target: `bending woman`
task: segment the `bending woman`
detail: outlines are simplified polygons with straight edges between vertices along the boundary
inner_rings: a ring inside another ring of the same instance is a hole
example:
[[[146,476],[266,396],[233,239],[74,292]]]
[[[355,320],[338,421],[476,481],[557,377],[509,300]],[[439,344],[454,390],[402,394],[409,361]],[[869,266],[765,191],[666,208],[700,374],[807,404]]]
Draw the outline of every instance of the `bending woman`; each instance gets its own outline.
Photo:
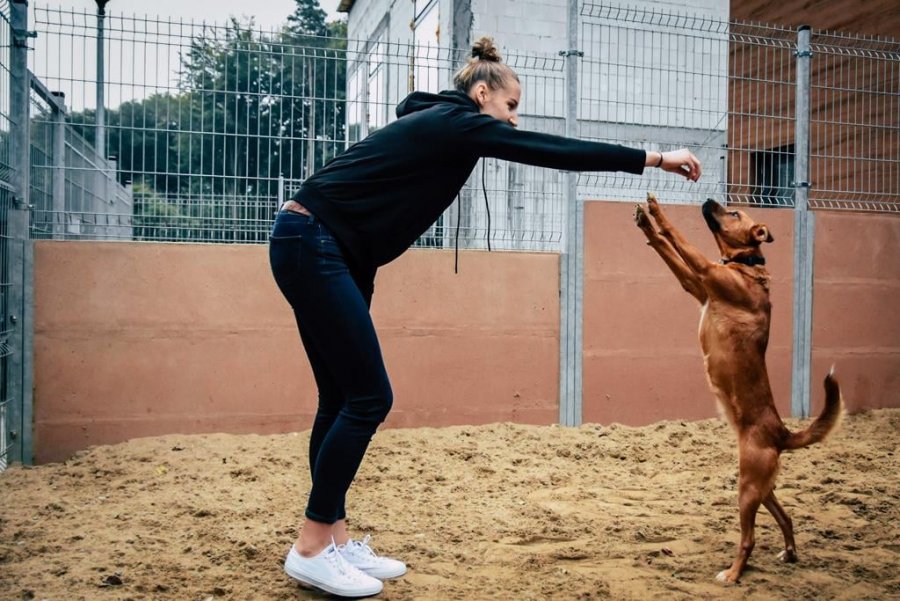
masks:
[[[701,172],[700,162],[686,149],[662,153],[517,130],[521,87],[516,73],[503,62],[489,37],[476,42],[470,60],[454,77],[455,90],[434,94],[414,92],[398,105],[397,119],[354,145],[310,177],[277,215],[271,236],[270,261],[275,280],[295,314],[301,340],[317,383],[319,399],[310,439],[309,459],[312,481],[303,526],[285,561],[285,572],[301,582],[340,596],[368,596],[382,591],[381,580],[402,575],[407,570],[403,562],[376,555],[367,542],[349,539],[346,522],[345,497],[372,437],[391,409],[393,396],[370,311],[376,270],[407,250],[450,205],[481,157],[490,157],[544,167],[576,171],[623,171],[640,175],[648,165],[697,181]]]

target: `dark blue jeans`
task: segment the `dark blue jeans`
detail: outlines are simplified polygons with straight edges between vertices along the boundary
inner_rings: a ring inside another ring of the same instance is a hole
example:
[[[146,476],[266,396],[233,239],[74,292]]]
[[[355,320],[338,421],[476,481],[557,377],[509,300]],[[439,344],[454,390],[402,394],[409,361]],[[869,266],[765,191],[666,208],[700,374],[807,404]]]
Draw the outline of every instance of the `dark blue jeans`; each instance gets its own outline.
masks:
[[[340,247],[328,229],[314,217],[281,211],[276,218],[270,239],[270,263],[276,283],[293,309],[303,345],[309,360],[319,392],[318,407],[311,434],[309,452],[312,486],[306,510],[306,517],[319,522],[333,523],[346,517],[345,496],[377,427],[384,421],[392,405],[392,392],[369,309],[374,288],[375,269],[365,270],[348,266]]]

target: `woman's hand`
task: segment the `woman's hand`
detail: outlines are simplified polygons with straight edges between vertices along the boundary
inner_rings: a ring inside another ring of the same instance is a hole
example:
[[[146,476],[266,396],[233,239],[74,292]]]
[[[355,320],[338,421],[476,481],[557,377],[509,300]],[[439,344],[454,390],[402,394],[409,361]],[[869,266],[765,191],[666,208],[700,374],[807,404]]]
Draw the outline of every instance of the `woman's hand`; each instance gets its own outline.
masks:
[[[687,149],[680,149],[678,150],[665,152],[661,153],[663,163],[659,164],[660,153],[656,152],[648,152],[647,162],[647,166],[654,166],[659,165],[659,167],[665,171],[678,174],[692,181],[699,180],[701,173],[701,163],[693,153]]]

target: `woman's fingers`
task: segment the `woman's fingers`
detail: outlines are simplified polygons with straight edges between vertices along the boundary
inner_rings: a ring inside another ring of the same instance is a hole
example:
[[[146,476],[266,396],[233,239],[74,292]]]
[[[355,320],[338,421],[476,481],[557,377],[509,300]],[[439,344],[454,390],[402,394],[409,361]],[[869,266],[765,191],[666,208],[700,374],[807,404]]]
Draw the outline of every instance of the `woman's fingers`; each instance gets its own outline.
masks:
[[[701,175],[702,171],[701,163],[697,157],[687,149],[681,149],[672,153],[672,162],[664,166],[665,170],[670,172],[677,173],[692,181],[698,181]]]

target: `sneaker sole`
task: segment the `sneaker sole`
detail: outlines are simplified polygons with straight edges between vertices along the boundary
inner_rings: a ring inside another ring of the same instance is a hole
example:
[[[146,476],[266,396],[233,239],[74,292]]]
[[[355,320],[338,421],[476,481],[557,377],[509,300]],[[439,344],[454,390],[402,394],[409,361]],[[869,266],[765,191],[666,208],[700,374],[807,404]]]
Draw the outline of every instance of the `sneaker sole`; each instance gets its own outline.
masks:
[[[328,593],[344,597],[366,597],[375,595],[383,591],[383,585],[376,587],[374,585],[369,589],[358,589],[351,591],[339,589],[328,585],[312,578],[305,574],[300,573],[285,566],[284,569],[287,575],[303,584]]]
[[[401,571],[385,572],[381,572],[376,569],[374,570],[369,570],[358,568],[365,573],[370,576],[376,578],[380,580],[392,579],[400,577],[407,573],[407,569],[405,566]]]

